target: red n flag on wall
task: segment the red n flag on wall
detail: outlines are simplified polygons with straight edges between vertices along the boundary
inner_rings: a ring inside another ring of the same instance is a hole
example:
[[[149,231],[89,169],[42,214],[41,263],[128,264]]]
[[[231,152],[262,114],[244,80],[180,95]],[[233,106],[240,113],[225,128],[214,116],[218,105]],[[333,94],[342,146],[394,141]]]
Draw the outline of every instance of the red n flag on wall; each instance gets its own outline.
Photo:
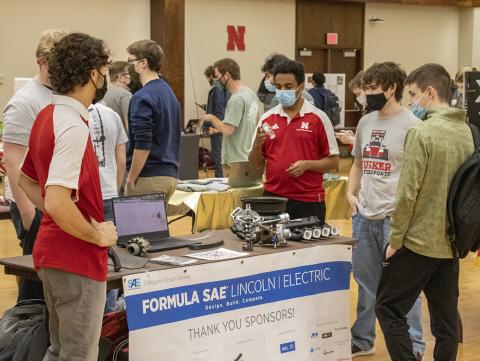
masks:
[[[246,28],[244,27],[246,26],[238,26],[236,27],[232,25],[227,25],[228,42],[227,43],[227,51],[234,51],[236,47],[238,51],[245,51],[245,41],[244,37]]]

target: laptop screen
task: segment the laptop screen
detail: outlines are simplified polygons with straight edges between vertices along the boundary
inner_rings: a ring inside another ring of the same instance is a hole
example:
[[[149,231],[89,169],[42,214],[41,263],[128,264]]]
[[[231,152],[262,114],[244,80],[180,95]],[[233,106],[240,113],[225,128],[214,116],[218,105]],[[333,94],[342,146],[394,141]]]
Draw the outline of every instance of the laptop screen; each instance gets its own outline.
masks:
[[[117,232],[119,237],[128,236],[134,236],[151,233],[162,233],[168,237],[168,222],[166,212],[165,202],[163,194],[146,195],[123,197],[113,199],[113,208],[115,221]]]

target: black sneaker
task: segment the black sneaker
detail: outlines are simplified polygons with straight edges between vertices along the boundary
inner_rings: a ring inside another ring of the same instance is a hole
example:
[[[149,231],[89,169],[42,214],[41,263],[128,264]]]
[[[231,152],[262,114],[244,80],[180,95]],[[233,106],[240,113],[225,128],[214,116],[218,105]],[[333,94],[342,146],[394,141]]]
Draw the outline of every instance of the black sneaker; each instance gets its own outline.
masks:
[[[351,347],[352,359],[359,356],[364,356],[373,355],[375,352],[375,347],[373,347],[369,349],[364,351],[357,347],[356,345],[352,344]]]
[[[424,355],[424,353],[420,352],[415,352],[415,357],[416,361],[423,361]]]

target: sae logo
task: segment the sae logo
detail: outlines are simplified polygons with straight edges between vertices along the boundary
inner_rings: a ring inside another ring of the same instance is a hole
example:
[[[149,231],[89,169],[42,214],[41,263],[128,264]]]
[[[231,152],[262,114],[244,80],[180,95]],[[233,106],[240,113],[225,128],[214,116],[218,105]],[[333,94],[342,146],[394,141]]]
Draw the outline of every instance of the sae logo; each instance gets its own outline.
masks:
[[[280,353],[282,354],[295,351],[296,347],[295,346],[295,341],[291,341],[286,343],[280,344]]]
[[[140,278],[136,278],[128,280],[128,289],[137,289],[141,287],[141,282]]]

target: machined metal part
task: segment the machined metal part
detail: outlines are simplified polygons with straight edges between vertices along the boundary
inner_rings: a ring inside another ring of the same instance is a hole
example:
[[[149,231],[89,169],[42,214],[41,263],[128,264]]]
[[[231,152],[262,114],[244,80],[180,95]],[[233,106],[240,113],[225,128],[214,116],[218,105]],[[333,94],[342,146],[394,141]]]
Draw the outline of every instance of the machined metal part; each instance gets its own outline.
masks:
[[[146,257],[148,251],[150,247],[150,244],[148,240],[142,237],[135,237],[135,238],[128,240],[127,243],[126,252],[131,255],[135,256]]]
[[[242,250],[245,251],[253,251],[253,243],[249,243],[247,242],[242,244]]]
[[[276,217],[271,219],[264,218],[262,221],[262,224],[265,225],[269,224],[286,223],[290,222],[290,217],[288,213],[282,213]]]
[[[277,223],[286,223],[290,222],[290,217],[288,213],[284,213],[280,214],[278,218],[279,218],[279,222]]]
[[[286,242],[291,236],[291,230],[287,228],[286,228],[284,224],[277,224],[276,227],[276,235],[279,241],[282,242]]]
[[[312,239],[313,233],[314,232],[310,229],[305,229],[303,232],[303,237],[305,240],[309,240]]]
[[[328,227],[323,227],[322,232],[322,236],[325,237],[329,237],[330,235],[330,228]]]
[[[232,227],[232,231],[238,236],[246,242],[242,248],[245,250],[252,250],[254,243],[259,241],[258,236],[259,227],[263,218],[256,212],[252,210],[250,205],[247,203],[245,210],[237,208],[232,212],[231,216],[233,220],[234,225]]]
[[[332,226],[331,228],[330,235],[333,236],[339,236],[339,228],[335,227]]]
[[[242,208],[238,207],[234,209],[231,214],[231,217],[234,218],[240,213],[244,211]]]
[[[285,246],[288,241],[317,240],[330,237],[337,236],[339,232],[338,228],[330,226],[321,222],[318,217],[310,217],[291,220],[287,212],[276,216],[270,216],[262,217],[256,212],[252,210],[248,203],[244,209],[236,208],[232,213],[233,225],[231,228],[232,232],[245,242],[243,249],[247,250],[251,250],[253,245],[274,246],[272,247]]]

